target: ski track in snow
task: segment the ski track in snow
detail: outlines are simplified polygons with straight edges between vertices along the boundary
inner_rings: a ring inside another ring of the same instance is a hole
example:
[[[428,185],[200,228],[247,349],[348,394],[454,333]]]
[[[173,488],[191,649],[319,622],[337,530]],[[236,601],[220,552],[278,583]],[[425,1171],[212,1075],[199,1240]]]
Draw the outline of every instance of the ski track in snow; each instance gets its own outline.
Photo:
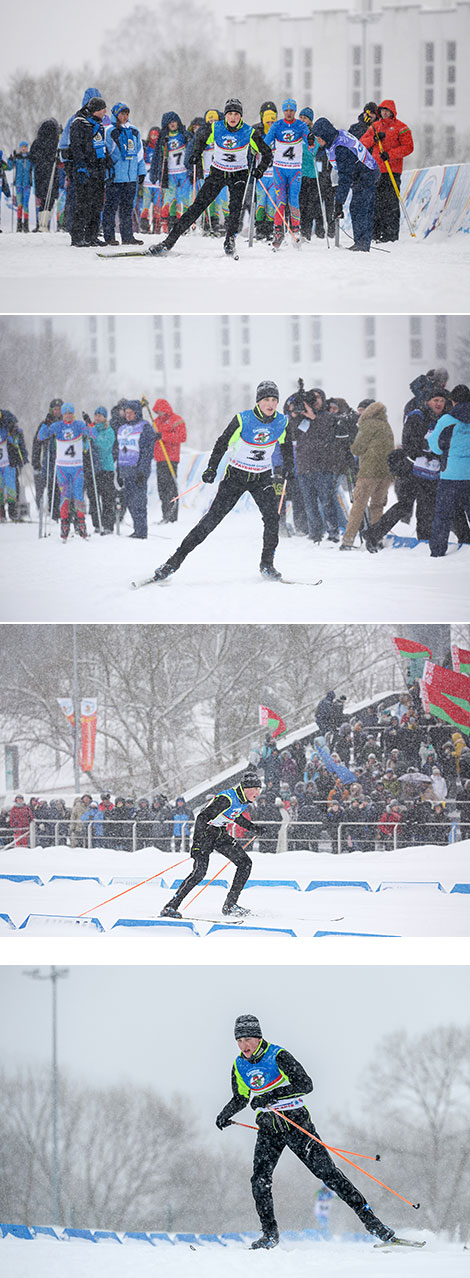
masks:
[[[314,1244],[281,1243],[274,1251],[251,1253],[245,1244],[228,1244],[224,1250],[218,1244],[198,1246],[193,1250],[184,1244],[156,1246],[130,1241],[120,1245],[114,1242],[59,1241],[43,1238],[25,1241],[9,1237],[0,1241],[0,1255],[8,1278],[149,1278],[157,1273],[164,1273],[166,1278],[220,1278],[221,1272],[229,1278],[244,1278],[247,1273],[268,1275],[272,1278],[313,1278],[336,1278],[339,1274],[349,1278],[392,1278],[442,1278],[443,1272],[450,1278],[461,1278],[468,1274],[469,1254],[462,1246],[437,1239],[427,1232],[405,1231],[413,1238],[427,1238],[427,1247],[418,1251],[402,1249],[392,1252],[381,1252],[374,1249],[368,1241],[352,1243],[333,1240]]]
[[[302,623],[354,621],[361,622],[443,622],[456,615],[461,622],[470,620],[469,545],[441,559],[431,559],[427,545],[392,550],[391,544],[374,556],[363,549],[340,554],[338,545],[324,540],[320,547],[301,537],[281,538],[274,563],[286,578],[299,584],[289,586],[262,580],[259,574],[262,528],[259,513],[254,509],[230,514],[208,539],[196,549],[168,583],[132,591],[131,582],[152,575],[155,568],[166,560],[199,517],[196,511],[182,511],[180,521],[160,536],[156,522],[149,524],[149,538],[145,543],[128,539],[132,524],[125,524],[119,537],[92,537],[86,542],[75,536],[62,545],[57,524],[48,523],[52,535],[39,541],[37,524],[3,524],[0,530],[2,549],[0,572],[0,620],[10,622],[89,622],[228,623]],[[397,525],[396,530],[411,534],[409,525]],[[321,578],[321,586],[308,586]]]
[[[240,904],[254,912],[239,925],[211,933],[209,943],[242,945],[254,936],[253,928],[281,929],[272,933],[276,940],[290,940],[289,929],[298,937],[312,937],[319,931],[387,936],[470,936],[470,893],[451,893],[455,883],[469,883],[469,839],[456,844],[339,855],[298,851],[274,854],[253,853],[252,880],[281,880],[298,883],[300,889],[283,886],[247,886],[240,897]],[[55,936],[101,936],[88,919],[98,918],[107,936],[181,940],[210,933],[214,919],[226,924],[220,910],[233,874],[232,865],[221,874],[221,880],[183,903],[182,916],[187,923],[197,918],[193,930],[168,920],[157,927],[138,927],[139,921],[157,919],[177,883],[189,873],[190,861],[167,871],[181,857],[149,847],[132,854],[113,850],[58,848],[0,850],[0,875],[38,875],[43,883],[1,881],[2,908],[18,930],[28,915],[34,915],[26,929],[13,931],[1,923],[1,937]],[[220,871],[224,859],[213,853],[210,875]],[[112,930],[115,923],[123,919],[137,921],[135,925]],[[307,891],[309,883],[320,880],[333,884]],[[85,911],[87,916],[80,927],[74,920]],[[68,880],[51,876],[81,876],[81,881]],[[371,890],[347,885],[351,883],[367,883]],[[327,938],[317,938],[323,946]]]
[[[251,313],[309,312],[330,314],[369,313],[467,313],[470,254],[470,237],[460,233],[451,238],[437,232],[424,241],[411,240],[407,229],[403,227],[400,242],[389,246],[391,253],[349,254],[350,240],[342,235],[344,250],[326,249],[325,241],[312,241],[298,249],[289,242],[275,255],[265,243],[255,243],[250,250],[243,234],[238,236],[239,263],[225,258],[221,240],[203,238],[199,232],[182,237],[175,252],[162,259],[118,259],[112,262],[101,260],[94,249],[72,249],[68,233],[21,236],[4,233],[1,238],[2,306],[5,313],[95,313],[97,307],[104,313]],[[159,241],[152,237],[144,237],[146,246]]]

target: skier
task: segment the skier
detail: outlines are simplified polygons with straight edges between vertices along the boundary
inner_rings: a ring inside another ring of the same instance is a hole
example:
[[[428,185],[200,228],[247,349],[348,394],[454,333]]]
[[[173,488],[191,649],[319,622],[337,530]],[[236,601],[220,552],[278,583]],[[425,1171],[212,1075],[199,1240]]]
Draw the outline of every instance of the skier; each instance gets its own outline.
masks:
[[[309,128],[306,122],[296,119],[297,102],[289,96],[282,104],[283,119],[274,121],[265,137],[267,145],[274,148],[274,174],[273,193],[276,204],[274,223],[273,247],[277,247],[282,243],[284,235],[283,227],[287,203],[289,204],[290,220],[295,239],[300,240],[300,219],[299,198],[302,176],[303,149],[309,136]]]
[[[0,410],[0,447],[1,451],[0,466],[0,472],[2,477],[1,490],[1,503],[3,510],[7,504],[10,521],[17,522],[21,520],[21,512],[19,502],[20,492],[19,479],[20,471],[28,461],[28,455],[23,432],[19,425],[15,414],[8,410]]]
[[[258,241],[264,239],[271,241],[273,236],[275,207],[274,186],[274,176],[273,161],[269,168],[265,170],[263,186],[259,185],[256,192],[255,236]],[[255,137],[259,134],[265,138],[271,127],[277,120],[277,108],[274,102],[266,101],[261,104],[260,111],[260,122],[255,127]]]
[[[374,209],[376,184],[379,176],[379,170],[375,160],[361,140],[344,130],[339,130],[327,119],[322,117],[313,124],[313,133],[326,148],[328,159],[336,164],[339,178],[334,207],[335,220],[343,217],[343,206],[352,188],[352,195],[350,209],[354,240],[350,251],[358,251],[369,252],[373,230]]]
[[[383,1241],[390,1242],[395,1239],[394,1231],[386,1226],[375,1216],[363,1195],[335,1165],[326,1148],[315,1140],[306,1140],[305,1129],[320,1140],[304,1101],[304,1094],[313,1091],[313,1081],[298,1061],[285,1049],[264,1039],[257,1016],[247,1014],[236,1017],[234,1030],[239,1052],[232,1069],[232,1098],[215,1119],[219,1131],[230,1125],[232,1118],[250,1102],[256,1113],[258,1132],[254,1154],[252,1190],[263,1233],[260,1238],[251,1244],[251,1249],[269,1249],[277,1245],[279,1238],[272,1196],[272,1176],[283,1150],[287,1145],[303,1164],[354,1211],[369,1233]],[[284,1114],[295,1112],[295,1121],[305,1132],[300,1132],[286,1121]]]
[[[137,209],[141,210],[139,214],[140,224],[139,228],[141,233],[149,234],[152,232],[157,233],[160,228],[160,188],[158,183],[150,181],[150,172],[155,150],[161,132],[157,125],[149,129],[148,137],[143,142],[143,151],[147,172],[139,187],[139,193],[137,205]],[[142,188],[142,197],[139,196]]]
[[[255,408],[236,415],[216,442],[202,477],[204,483],[213,483],[216,477],[217,468],[225,453],[228,452],[228,464],[214,500],[208,511],[186,537],[170,558],[154,572],[154,581],[161,581],[173,574],[191,551],[207,537],[237,503],[243,493],[250,492],[263,518],[264,532],[260,571],[264,577],[276,580],[282,576],[274,567],[273,559],[278,540],[279,516],[271,466],[271,456],[277,440],[281,447],[286,478],[293,474],[293,451],[290,436],[286,434],[287,418],[277,411],[279,392],[275,382],[263,381],[257,387]]]
[[[159,183],[162,189],[161,230],[166,233],[174,226],[175,222],[188,207],[190,196],[190,187],[184,157],[189,136],[178,114],[172,110],[162,114],[160,135],[154,153],[150,169],[150,181]]]
[[[70,526],[72,499],[76,511],[79,535],[83,538],[87,537],[84,499],[83,438],[96,439],[96,431],[93,426],[89,426],[81,419],[75,419],[75,407],[71,402],[67,402],[62,405],[62,420],[45,422],[41,426],[37,436],[40,441],[56,436],[56,477],[61,496],[60,514],[61,522],[61,540],[67,542]]]
[[[225,104],[223,121],[209,122],[198,131],[192,153],[193,162],[197,160],[206,145],[214,143],[214,154],[210,170],[193,204],[187,209],[162,243],[148,248],[149,255],[160,255],[169,251],[180,237],[198,218],[202,212],[212,204],[224,187],[229,186],[229,212],[226,224],[224,248],[228,255],[233,255],[235,250],[235,235],[238,229],[244,193],[248,177],[248,150],[255,154],[261,153],[261,163],[257,175],[261,177],[272,162],[271,150],[259,135],[255,140],[254,129],[243,121],[243,106],[237,98],[229,98]]]
[[[191,854],[195,864],[193,869],[161,911],[161,917],[177,919],[182,917],[178,907],[184,899],[203,879],[207,870],[211,853],[216,852],[234,863],[237,868],[232,884],[222,908],[222,915],[241,919],[250,912],[237,905],[238,898],[250,875],[252,862],[245,850],[229,833],[227,827],[232,822],[253,833],[264,833],[264,827],[254,822],[246,815],[249,805],[257,800],[261,790],[260,779],[254,771],[248,769],[237,786],[217,793],[199,813],[195,821]]]

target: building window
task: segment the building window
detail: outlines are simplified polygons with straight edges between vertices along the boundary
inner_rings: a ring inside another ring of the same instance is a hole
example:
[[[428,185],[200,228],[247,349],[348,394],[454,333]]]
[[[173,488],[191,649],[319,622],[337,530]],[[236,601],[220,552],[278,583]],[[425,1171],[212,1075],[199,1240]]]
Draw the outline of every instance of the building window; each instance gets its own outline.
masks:
[[[283,51],[283,62],[284,70],[288,70],[293,68],[293,48],[285,48]]]
[[[378,103],[382,97],[382,82],[383,60],[383,52],[382,45],[373,45],[373,97]]]
[[[435,320],[436,350],[436,358],[440,360],[446,360],[448,352],[447,333],[447,316],[442,316],[436,315]]]
[[[412,360],[421,360],[423,357],[422,320],[422,316],[410,316],[409,324],[410,338],[410,356]]]
[[[376,381],[374,377],[367,377],[365,380],[365,393],[364,398],[370,399],[374,401],[376,400]]]
[[[375,316],[364,316],[364,323],[365,349],[365,356],[367,359],[376,357],[376,339]]]
[[[237,71],[242,73],[245,69],[246,63],[246,51],[243,49],[238,49],[236,55]]]
[[[158,316],[153,316],[154,340],[154,366],[156,371],[160,372],[164,370],[165,363],[164,356],[164,338],[162,317]]]
[[[294,364],[300,362],[301,358],[301,327],[300,318],[297,316],[292,316],[290,321],[291,341],[291,359]]]
[[[435,77],[434,54],[435,48],[433,42],[426,42],[424,46],[424,105],[430,107],[434,105],[434,91]]]
[[[362,50],[361,45],[353,45],[351,48],[351,105],[354,110],[360,108],[362,101]]]
[[[445,157],[446,161],[455,159],[456,153],[456,131],[454,126],[447,126],[445,130]]]
[[[423,147],[424,153],[422,159],[423,165],[432,164],[434,159],[434,125],[423,125]]]
[[[314,364],[320,363],[322,359],[322,322],[321,317],[312,317],[311,334],[311,346],[312,360]]]
[[[456,64],[457,52],[457,46],[455,41],[446,41],[446,105],[453,107],[456,103],[456,74],[457,68]]]

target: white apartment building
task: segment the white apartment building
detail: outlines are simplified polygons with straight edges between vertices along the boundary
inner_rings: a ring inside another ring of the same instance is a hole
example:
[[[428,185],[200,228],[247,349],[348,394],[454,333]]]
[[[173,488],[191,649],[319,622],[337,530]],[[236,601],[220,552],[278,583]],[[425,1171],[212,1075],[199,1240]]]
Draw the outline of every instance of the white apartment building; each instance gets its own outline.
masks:
[[[294,94],[300,107],[310,105],[317,116],[325,115],[340,127],[348,127],[368,100],[394,99],[399,117],[411,126],[415,140],[415,152],[406,167],[470,160],[470,135],[466,83],[470,49],[470,0],[428,0],[424,3],[404,0],[354,0],[350,5],[338,0],[333,10],[322,7],[322,0],[312,1],[309,15],[299,0],[292,0],[285,10],[259,14],[243,15],[243,0],[236,14],[226,18],[227,47],[232,49],[235,65],[256,61],[271,75],[278,108],[285,94]]]
[[[152,316],[97,315],[93,316],[30,316],[25,325],[49,336],[52,368],[55,334],[65,336],[90,366],[97,404],[87,405],[91,412],[99,402],[110,407],[119,398],[147,395],[152,405],[156,396],[167,398],[187,422],[189,447],[196,449],[208,448],[236,411],[253,404],[256,385],[262,378],[273,377],[279,382],[281,401],[297,387],[298,378],[303,377],[306,387],[321,386],[328,395],[341,395],[354,407],[362,397],[378,398],[386,404],[396,436],[400,436],[403,405],[409,397],[409,382],[418,373],[443,364],[449,369],[449,385],[464,380],[462,340],[470,347],[470,319],[465,316],[416,316],[216,315],[200,317],[180,315]],[[59,395],[60,391],[53,374],[44,369],[44,383]],[[82,391],[77,386],[76,402],[82,410]]]

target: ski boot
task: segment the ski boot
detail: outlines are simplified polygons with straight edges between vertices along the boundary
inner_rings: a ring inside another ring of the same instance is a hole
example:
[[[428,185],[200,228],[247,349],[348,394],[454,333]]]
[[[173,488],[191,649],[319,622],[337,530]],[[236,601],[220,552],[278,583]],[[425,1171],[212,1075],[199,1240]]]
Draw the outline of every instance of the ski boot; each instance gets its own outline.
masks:
[[[350,551],[353,549],[352,545],[346,543],[342,543],[339,547],[340,552],[341,551]]]
[[[229,256],[235,256],[235,237],[226,233],[224,241],[224,246],[223,244],[225,254]]]
[[[23,233],[29,233],[29,215],[26,213],[24,213],[23,222]]]
[[[148,211],[141,214],[139,230],[143,234],[150,234],[150,227]]]
[[[122,240],[122,244],[124,245],[139,246],[143,245],[144,241],[132,235],[131,239],[126,240]]]
[[[277,571],[272,563],[265,563],[261,560],[260,567],[260,572],[263,577],[272,580],[282,580],[281,572]]]
[[[282,226],[276,226],[275,224],[273,233],[272,244],[273,249],[278,249],[282,245],[284,238],[284,234]]]
[[[359,252],[369,252],[369,247],[363,244],[359,243],[354,243],[349,249],[348,251]]]
[[[279,1236],[278,1229],[275,1227],[268,1230],[264,1231],[260,1238],[256,1240],[252,1243],[250,1248],[251,1250],[264,1249],[273,1249],[279,1242]]]
[[[23,231],[21,212],[18,211],[17,216],[17,233]]]
[[[379,543],[377,543],[374,537],[371,529],[368,528],[363,530],[362,535],[362,540],[365,544],[367,550],[371,553],[377,553],[379,549]]]
[[[69,534],[70,522],[68,518],[66,519],[61,519],[60,524],[60,534],[62,542],[66,542]]]
[[[340,533],[334,532],[328,534],[327,539],[329,541],[333,542],[338,543],[340,539],[339,534]]]
[[[147,253],[153,256],[163,256],[167,255],[170,250],[168,246],[163,242],[157,245],[152,245],[148,248]]]
[[[241,919],[249,915],[250,911],[240,906],[236,903],[231,903],[226,901],[222,907],[222,914],[226,917],[237,918]]]
[[[78,517],[77,526],[78,535],[83,539],[87,539],[88,537],[85,521],[84,517]]]
[[[161,581],[165,580],[170,576],[176,571],[175,567],[168,561],[154,571],[154,581]]]
[[[172,903],[170,900],[163,908],[160,913],[160,918],[181,919],[182,915]]]
[[[367,1231],[382,1242],[389,1242],[395,1238],[395,1231],[386,1226],[375,1216],[370,1207],[366,1204],[357,1214],[359,1219],[364,1225]]]

